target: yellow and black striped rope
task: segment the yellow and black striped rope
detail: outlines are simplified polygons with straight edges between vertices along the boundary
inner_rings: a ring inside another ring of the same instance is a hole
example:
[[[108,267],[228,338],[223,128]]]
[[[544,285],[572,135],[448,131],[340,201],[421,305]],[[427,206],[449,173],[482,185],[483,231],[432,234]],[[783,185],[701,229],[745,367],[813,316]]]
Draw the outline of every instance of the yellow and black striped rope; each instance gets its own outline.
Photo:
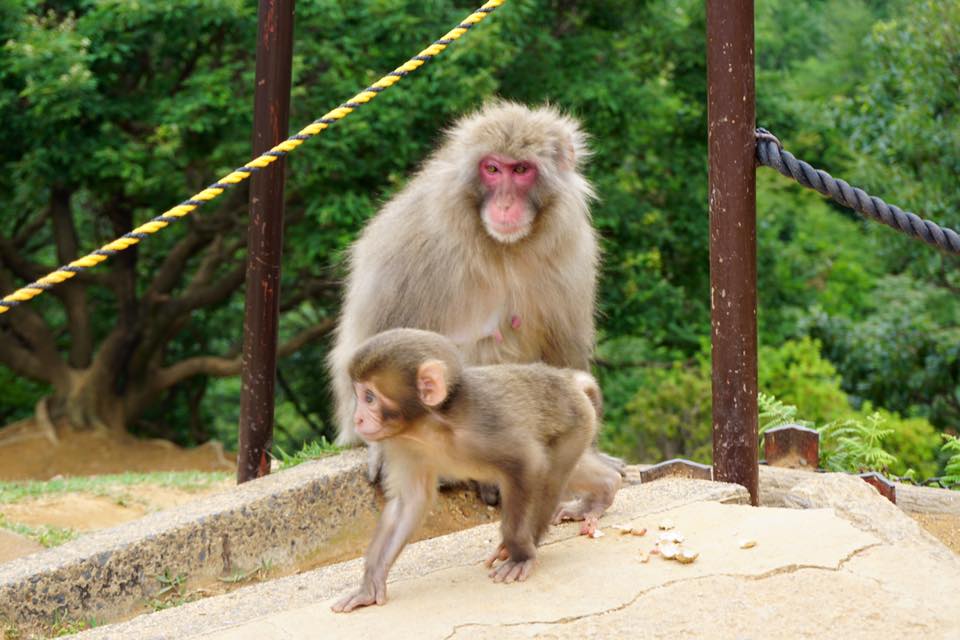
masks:
[[[98,265],[117,253],[130,247],[221,195],[225,190],[249,178],[252,173],[268,166],[357,109],[375,98],[378,94],[444,51],[449,44],[458,39],[507,0],[489,0],[448,33],[399,67],[384,76],[364,90],[263,154],[223,177],[203,190],[160,215],[91,253],[57,269],[34,282],[0,299],[0,314],[39,295],[44,291],[73,277],[77,273]]]

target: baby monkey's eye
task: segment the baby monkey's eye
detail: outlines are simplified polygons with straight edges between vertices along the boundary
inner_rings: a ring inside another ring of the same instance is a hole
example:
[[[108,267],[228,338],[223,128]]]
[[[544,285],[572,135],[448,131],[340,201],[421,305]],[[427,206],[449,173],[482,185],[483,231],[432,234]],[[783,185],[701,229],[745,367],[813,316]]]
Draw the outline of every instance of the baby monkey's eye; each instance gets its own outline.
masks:
[[[513,171],[515,172],[513,173],[520,175],[524,174],[528,171],[528,167],[526,165],[520,164],[516,166],[515,166]]]
[[[490,174],[494,174],[498,172],[498,169],[496,165],[490,164],[485,165],[485,170]]]
[[[364,394],[364,399],[366,403],[371,404],[375,401],[376,397],[372,391],[368,389]]]

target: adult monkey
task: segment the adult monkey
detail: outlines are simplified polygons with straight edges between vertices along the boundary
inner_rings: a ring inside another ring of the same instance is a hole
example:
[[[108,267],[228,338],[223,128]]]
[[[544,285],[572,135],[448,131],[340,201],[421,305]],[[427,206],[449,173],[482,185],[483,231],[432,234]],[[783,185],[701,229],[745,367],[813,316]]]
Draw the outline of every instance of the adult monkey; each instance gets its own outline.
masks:
[[[347,445],[360,442],[353,425],[354,391],[347,369],[350,358],[364,340],[389,328],[406,327],[435,331],[452,339],[469,365],[543,361],[551,365],[588,371],[594,347],[594,316],[599,249],[588,208],[594,192],[579,168],[589,154],[579,123],[549,106],[533,108],[498,99],[458,121],[446,134],[445,140],[403,190],[394,196],[366,226],[349,252],[345,300],[329,362],[337,405],[338,444]],[[370,447],[369,474],[372,482],[380,474],[380,456],[377,447]],[[484,499],[495,502],[495,492],[485,491]]]

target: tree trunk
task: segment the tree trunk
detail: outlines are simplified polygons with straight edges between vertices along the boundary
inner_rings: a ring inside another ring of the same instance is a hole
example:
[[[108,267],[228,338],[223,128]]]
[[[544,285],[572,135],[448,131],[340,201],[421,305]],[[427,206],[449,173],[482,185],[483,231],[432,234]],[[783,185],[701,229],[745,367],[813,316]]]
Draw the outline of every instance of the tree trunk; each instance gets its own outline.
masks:
[[[53,419],[64,417],[74,429],[83,430],[93,429],[120,432],[125,430],[128,419],[123,398],[117,396],[113,390],[112,377],[104,375],[99,375],[96,368],[92,367],[83,370],[71,369],[63,381],[56,385],[54,393],[50,401],[50,408]]]

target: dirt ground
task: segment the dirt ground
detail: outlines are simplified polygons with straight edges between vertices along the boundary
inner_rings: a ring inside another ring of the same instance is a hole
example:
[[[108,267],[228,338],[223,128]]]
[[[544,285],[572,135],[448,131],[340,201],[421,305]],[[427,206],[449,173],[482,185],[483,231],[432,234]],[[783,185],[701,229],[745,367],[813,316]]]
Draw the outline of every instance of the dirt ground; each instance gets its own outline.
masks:
[[[907,513],[920,523],[923,527],[956,553],[960,554],[960,517],[955,515],[941,514],[933,514],[911,513]]]
[[[58,477],[122,473],[128,471],[235,471],[235,460],[218,446],[208,445],[188,450],[160,440],[139,440],[123,434],[76,432],[60,427],[53,438],[37,430],[31,421],[24,421],[0,430],[0,481],[47,480]],[[174,507],[202,496],[226,490],[234,484],[232,476],[202,488],[184,489],[151,483],[98,486],[96,493],[83,492],[57,493],[0,505],[0,520],[33,528],[54,527],[83,532],[114,526],[140,517],[151,512]],[[497,519],[497,511],[481,506],[471,492],[455,491],[447,494],[448,499],[438,502],[418,535],[419,540]],[[305,561],[305,569],[361,555],[369,540],[366,531],[360,536],[347,534],[325,546],[323,551]],[[42,549],[37,542],[0,527],[0,562]],[[372,515],[368,530],[375,525]]]
[[[0,481],[46,480],[61,477],[156,471],[235,471],[235,461],[217,443],[186,450],[163,440],[140,440],[127,435],[102,432],[77,432],[61,427],[53,433],[41,431],[30,419],[0,429]],[[151,483],[99,486],[96,492],[59,493],[0,505],[0,519],[10,527],[24,526],[36,530],[45,526],[84,532],[108,527],[139,518],[150,512],[177,506],[203,495],[224,490],[234,483],[229,478],[201,488],[184,489]],[[36,541],[0,526],[0,563],[44,548]]]
[[[225,454],[219,443],[210,443],[191,449],[184,449],[162,439],[142,440],[128,435],[101,431],[76,432],[61,425],[52,432],[38,428],[32,420],[24,420],[0,429],[0,480],[48,480],[57,476],[78,476],[121,473],[127,471],[234,471],[236,462],[232,455]]]

